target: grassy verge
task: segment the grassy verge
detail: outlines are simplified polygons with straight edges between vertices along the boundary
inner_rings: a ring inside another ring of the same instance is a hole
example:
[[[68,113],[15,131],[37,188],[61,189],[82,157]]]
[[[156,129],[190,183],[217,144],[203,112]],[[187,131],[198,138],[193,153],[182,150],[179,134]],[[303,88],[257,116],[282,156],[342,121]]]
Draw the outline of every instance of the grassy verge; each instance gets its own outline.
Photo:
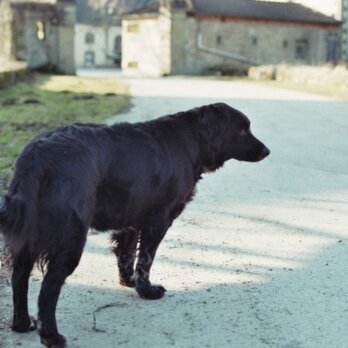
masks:
[[[30,81],[19,83],[9,88],[0,90],[0,197],[11,174],[11,169],[16,157],[27,142],[40,132],[62,125],[77,122],[101,122],[108,117],[116,114],[128,107],[130,103],[125,84],[109,79],[101,79],[81,78],[73,76],[61,76],[36,74],[32,77]],[[9,284],[10,270],[5,263],[4,241],[0,233],[0,303],[1,305],[3,295],[1,288]],[[9,307],[0,313],[0,337],[2,328],[9,326],[10,318]]]
[[[129,106],[129,99],[126,85],[111,79],[102,79],[84,78],[73,76],[61,76],[36,74],[30,81],[19,83],[9,88],[0,91],[0,194],[4,189],[11,173],[11,169],[16,157],[27,142],[40,132],[62,125],[77,122],[101,122],[108,117],[116,114]]]

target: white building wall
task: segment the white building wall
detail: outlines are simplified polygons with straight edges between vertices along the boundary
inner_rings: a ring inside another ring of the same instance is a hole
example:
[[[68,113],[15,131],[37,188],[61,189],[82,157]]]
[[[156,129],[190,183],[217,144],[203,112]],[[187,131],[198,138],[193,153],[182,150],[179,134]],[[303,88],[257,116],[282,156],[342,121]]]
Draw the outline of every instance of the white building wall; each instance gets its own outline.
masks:
[[[170,21],[164,19],[159,16],[139,20],[137,19],[124,19],[122,22],[122,70],[127,75],[158,76],[162,76],[170,72]]]
[[[100,26],[95,26],[77,23],[75,30],[75,52],[76,68],[89,66],[86,63],[86,56],[87,52],[93,52],[94,56],[94,67],[106,67],[115,66],[115,61],[113,58],[115,55],[114,46],[116,37],[121,35],[121,27],[119,26],[104,28]],[[86,43],[86,37],[87,33],[92,33],[94,36],[94,43]]]

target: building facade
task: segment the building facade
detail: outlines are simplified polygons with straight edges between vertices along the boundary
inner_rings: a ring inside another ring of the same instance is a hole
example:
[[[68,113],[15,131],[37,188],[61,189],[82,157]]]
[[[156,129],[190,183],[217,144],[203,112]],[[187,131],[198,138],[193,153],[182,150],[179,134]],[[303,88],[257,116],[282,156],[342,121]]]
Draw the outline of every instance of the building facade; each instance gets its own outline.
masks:
[[[76,17],[75,40],[75,50],[76,64],[77,68],[100,67],[120,67],[122,54],[121,52],[122,44],[122,40],[121,13],[136,6],[137,1],[133,0],[107,0],[103,1],[95,0],[76,0]]]
[[[9,0],[0,0],[0,43],[1,41],[0,48],[0,67],[4,65],[6,61],[14,60],[15,55],[13,42],[12,19],[12,12]]]
[[[252,65],[277,64],[281,63],[314,65],[338,61],[340,53],[340,22],[331,17],[315,12],[310,9],[294,3],[251,1],[235,0],[231,2],[202,0],[189,1],[178,0],[174,1],[161,1],[124,17],[122,34],[123,38],[123,56],[122,68],[127,75],[136,74],[158,76],[169,74],[201,74],[211,70],[228,70],[233,71],[246,69]]]
[[[348,65],[348,0],[343,0],[342,7],[342,54],[343,58]]]
[[[1,0],[0,6],[1,6],[0,26],[3,37],[3,43],[0,55],[2,60],[16,60],[25,61],[29,68],[41,68],[57,70],[66,73],[75,73],[74,42],[75,6],[73,0],[57,0],[57,2],[31,1],[19,1]]]
[[[113,26],[107,27],[85,24],[76,24],[75,33],[75,60],[77,68],[86,67],[84,68],[99,67],[119,67],[121,60],[121,26]]]

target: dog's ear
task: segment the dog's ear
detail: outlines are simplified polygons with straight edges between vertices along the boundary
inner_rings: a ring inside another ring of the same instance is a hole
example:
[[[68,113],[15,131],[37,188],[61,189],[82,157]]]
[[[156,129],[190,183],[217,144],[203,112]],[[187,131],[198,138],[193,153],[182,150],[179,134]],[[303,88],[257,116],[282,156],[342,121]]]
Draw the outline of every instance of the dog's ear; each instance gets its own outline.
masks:
[[[223,141],[223,130],[224,126],[222,121],[223,121],[218,109],[214,104],[212,104],[200,108],[198,112],[199,112],[198,119],[199,117],[199,132],[204,141],[216,150],[221,149]]]

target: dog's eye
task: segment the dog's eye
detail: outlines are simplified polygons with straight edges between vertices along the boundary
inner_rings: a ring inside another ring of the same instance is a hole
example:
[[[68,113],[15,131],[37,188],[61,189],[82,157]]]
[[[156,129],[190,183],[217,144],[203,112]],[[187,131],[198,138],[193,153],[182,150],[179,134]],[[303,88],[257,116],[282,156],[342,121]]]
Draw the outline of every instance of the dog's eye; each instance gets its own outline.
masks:
[[[246,135],[247,133],[248,132],[244,129],[240,130],[239,134],[242,136]]]

